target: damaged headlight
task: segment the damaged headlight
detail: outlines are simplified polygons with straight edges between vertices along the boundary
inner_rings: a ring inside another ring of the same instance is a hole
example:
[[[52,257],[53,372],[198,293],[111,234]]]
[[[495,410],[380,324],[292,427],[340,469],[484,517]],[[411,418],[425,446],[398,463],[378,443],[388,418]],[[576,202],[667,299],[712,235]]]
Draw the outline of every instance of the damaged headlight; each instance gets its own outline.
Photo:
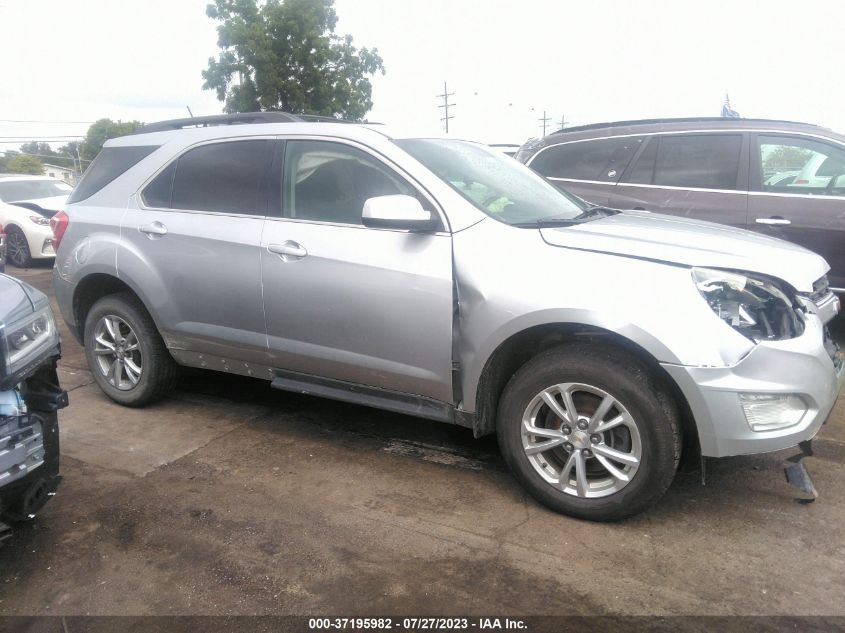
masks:
[[[5,325],[0,321],[0,379],[13,375],[38,359],[45,353],[50,351],[59,343],[59,337],[56,325],[50,307],[46,307],[16,322]]]
[[[716,315],[740,333],[755,342],[766,340],[783,340],[798,336],[804,331],[804,324],[798,313],[796,300],[770,280],[750,274],[703,268],[693,268],[692,274],[696,287]]]

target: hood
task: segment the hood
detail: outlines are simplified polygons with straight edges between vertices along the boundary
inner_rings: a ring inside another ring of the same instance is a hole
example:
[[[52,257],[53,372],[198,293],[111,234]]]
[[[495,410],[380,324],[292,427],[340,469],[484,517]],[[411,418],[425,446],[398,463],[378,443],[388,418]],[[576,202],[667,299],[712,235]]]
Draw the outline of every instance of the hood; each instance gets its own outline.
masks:
[[[713,223],[644,212],[624,212],[612,216],[569,227],[540,229],[544,241],[553,246],[600,252],[685,265],[755,272],[784,280],[800,292],[812,292],[814,282],[827,273],[829,266],[822,257],[798,245],[744,230]]]
[[[65,209],[68,195],[58,196],[34,199],[16,201],[11,203],[16,205],[35,210],[42,210],[48,213],[50,218],[57,212]]]
[[[32,300],[23,283],[5,274],[0,274],[0,330],[7,324],[13,323],[25,317],[34,312],[34,308]]]

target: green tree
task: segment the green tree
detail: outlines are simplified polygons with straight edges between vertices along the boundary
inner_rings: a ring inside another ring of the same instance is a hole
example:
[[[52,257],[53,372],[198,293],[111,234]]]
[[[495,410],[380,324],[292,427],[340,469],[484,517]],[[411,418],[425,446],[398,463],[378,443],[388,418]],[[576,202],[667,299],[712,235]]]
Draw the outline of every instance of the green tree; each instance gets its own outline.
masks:
[[[18,154],[18,152],[14,150],[6,150],[4,155],[0,156],[0,173],[8,173],[8,162]]]
[[[810,150],[794,146],[780,145],[765,154],[763,164],[765,172],[796,171],[802,169],[814,153]]]
[[[36,157],[23,154],[19,154],[6,161],[6,170],[10,173],[38,175],[42,175],[44,171],[43,163]]]
[[[82,141],[71,141],[58,148],[58,154],[63,162],[58,163],[58,164],[76,169],[79,169],[79,163],[78,159],[81,154]],[[84,166],[88,164],[84,162],[83,163],[82,171],[84,171]]]
[[[98,120],[91,125],[88,130],[85,137],[80,146],[80,153],[83,161],[92,161],[100,151],[107,140],[128,134],[136,130],[144,124],[138,121],[131,121],[125,122],[112,120],[107,118],[103,118]]]
[[[261,4],[256,0],[217,0],[207,6],[207,16],[222,23],[218,27],[218,44],[221,49],[217,59],[209,58],[208,69],[202,72],[204,80],[203,88],[216,90],[218,99],[225,102],[225,112],[272,110],[339,117],[359,121],[372,108],[370,76],[377,72],[384,74],[383,62],[376,49],[356,48],[350,35],[341,37],[335,34],[337,18],[333,0],[267,0]]]
[[[51,147],[49,143],[32,141],[20,145],[20,152],[24,154],[28,154],[36,157],[44,162],[52,162],[59,155]]]
[[[78,141],[73,141],[59,148],[58,151],[52,149],[49,143],[32,141],[20,145],[20,153],[30,155],[39,159],[42,163],[55,165],[71,169],[76,169],[78,164],[76,149],[82,144]]]

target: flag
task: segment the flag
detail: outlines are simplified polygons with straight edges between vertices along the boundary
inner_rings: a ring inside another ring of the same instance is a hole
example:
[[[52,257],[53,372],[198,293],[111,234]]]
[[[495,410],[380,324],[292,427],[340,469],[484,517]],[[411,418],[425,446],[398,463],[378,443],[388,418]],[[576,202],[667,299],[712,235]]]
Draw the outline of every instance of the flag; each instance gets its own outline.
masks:
[[[726,93],[724,102],[723,103],[721,111],[721,117],[728,118],[740,118],[740,114],[736,111],[731,108],[729,97],[727,93]]]

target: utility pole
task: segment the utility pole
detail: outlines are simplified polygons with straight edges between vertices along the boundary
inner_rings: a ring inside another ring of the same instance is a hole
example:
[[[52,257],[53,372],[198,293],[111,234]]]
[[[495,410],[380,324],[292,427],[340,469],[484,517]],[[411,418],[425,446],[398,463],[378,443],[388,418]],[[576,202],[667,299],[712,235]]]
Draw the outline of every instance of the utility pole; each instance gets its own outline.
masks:
[[[546,135],[546,131],[547,123],[551,121],[551,117],[548,117],[546,112],[544,109],[542,118],[538,119],[541,122],[542,126],[542,133],[543,137]]]
[[[77,145],[75,149],[76,149],[76,156],[78,160],[78,172],[80,178],[83,172],[81,156],[79,150],[79,145]]]
[[[561,115],[560,126],[561,129],[565,128],[567,122],[565,118],[565,115]]]
[[[456,93],[448,93],[446,81],[444,83],[444,93],[440,95],[435,96],[443,99],[443,104],[438,106],[438,108],[444,108],[444,116],[440,120],[445,122],[445,131],[447,135],[449,132],[449,120],[455,117],[449,115],[449,107],[457,105],[453,103],[451,105],[448,98]]]

